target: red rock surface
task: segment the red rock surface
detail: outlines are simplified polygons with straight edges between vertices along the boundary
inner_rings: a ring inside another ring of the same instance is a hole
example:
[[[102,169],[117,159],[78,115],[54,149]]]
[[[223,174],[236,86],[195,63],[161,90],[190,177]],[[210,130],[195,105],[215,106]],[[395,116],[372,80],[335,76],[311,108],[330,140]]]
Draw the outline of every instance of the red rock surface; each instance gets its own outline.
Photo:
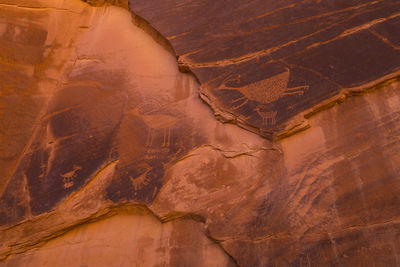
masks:
[[[172,0],[149,1],[143,0],[129,0],[131,9],[144,18],[171,42],[181,63],[190,68],[200,81],[202,98],[211,105],[217,116],[221,116],[223,120],[232,120],[244,127],[271,138],[293,126],[289,119],[302,112],[308,112],[317,104],[336,95],[356,89],[372,86],[379,81],[399,75],[400,2],[396,0],[368,1],[313,1],[295,1],[291,0],[277,1],[260,0],[251,2],[236,0],[217,2],[209,0],[193,1],[179,1],[179,6]]]
[[[130,0],[129,11],[127,1],[94,1],[2,0],[0,6],[0,165],[0,266],[287,266],[397,266],[400,258],[400,139],[399,30],[400,7],[398,1],[232,1],[217,3],[209,1],[152,1]]]

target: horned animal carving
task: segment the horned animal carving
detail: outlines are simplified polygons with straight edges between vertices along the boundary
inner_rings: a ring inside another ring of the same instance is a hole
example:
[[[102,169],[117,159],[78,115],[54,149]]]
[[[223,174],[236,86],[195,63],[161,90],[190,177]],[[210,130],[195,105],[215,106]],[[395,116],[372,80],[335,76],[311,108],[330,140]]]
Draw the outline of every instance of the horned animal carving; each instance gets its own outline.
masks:
[[[270,125],[274,125],[276,124],[276,120],[275,118],[277,114],[277,111],[263,111],[260,106],[259,106],[255,108],[255,110],[259,115],[262,119],[262,125],[265,126]]]
[[[153,114],[145,115],[147,114],[142,114],[139,107],[137,107],[129,111],[128,113],[132,114],[142,119],[146,125],[148,129],[146,141],[145,146],[150,147],[153,145],[154,133],[159,130],[163,130],[163,142],[162,147],[169,147],[171,140],[171,128],[177,123],[179,119],[175,117],[169,115],[159,114]]]

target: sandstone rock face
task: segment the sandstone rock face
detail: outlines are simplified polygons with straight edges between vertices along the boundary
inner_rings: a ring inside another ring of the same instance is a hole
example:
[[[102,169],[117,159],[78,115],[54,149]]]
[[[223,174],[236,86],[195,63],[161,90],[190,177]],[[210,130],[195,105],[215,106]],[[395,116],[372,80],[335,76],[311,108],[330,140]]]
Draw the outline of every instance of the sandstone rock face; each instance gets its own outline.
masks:
[[[147,20],[171,42],[182,65],[189,67],[196,75],[201,83],[201,94],[203,99],[210,104],[217,116],[224,121],[233,121],[241,126],[270,138],[275,138],[308,127],[302,122],[303,116],[293,118],[299,114],[306,114],[313,110],[315,105],[336,95],[369,87],[380,81],[399,75],[399,61],[400,4],[397,0],[367,1],[331,1],[259,0],[255,1],[235,0],[220,2],[209,0],[194,1],[182,0],[178,6],[174,0],[129,0],[132,10]]]
[[[0,4],[0,122],[0,266],[339,266],[400,266],[400,157],[399,8],[398,1],[278,1],[182,2],[130,0],[129,12],[126,1],[2,0]],[[215,114],[227,123],[219,122]]]
[[[219,246],[205,236],[201,229],[201,224],[192,220],[177,220],[163,224],[148,211],[142,208],[124,207],[117,211],[114,216],[77,227],[59,238],[50,241],[40,248],[33,249],[26,253],[10,257],[4,266],[190,266],[233,266],[231,260],[222,250]]]

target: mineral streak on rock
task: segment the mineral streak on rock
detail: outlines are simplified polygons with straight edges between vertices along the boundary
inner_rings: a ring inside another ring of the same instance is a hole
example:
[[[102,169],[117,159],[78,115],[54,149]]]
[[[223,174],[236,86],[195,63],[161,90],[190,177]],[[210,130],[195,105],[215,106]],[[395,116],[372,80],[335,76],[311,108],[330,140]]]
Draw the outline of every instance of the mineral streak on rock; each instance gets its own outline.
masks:
[[[130,9],[139,14],[131,14],[122,1],[2,0],[0,7],[0,170],[0,266],[130,266],[393,266],[400,265],[400,197],[400,87],[398,79],[399,63],[399,3],[395,1],[286,1],[179,1],[130,1]],[[217,121],[207,105],[198,98],[200,85],[191,70],[201,83],[200,95],[219,113],[222,120],[235,122],[252,131]],[[251,131],[273,138],[289,137],[272,142]]]
[[[271,138],[293,127],[293,118],[298,114],[311,109],[317,104],[354,87],[362,86],[385,76],[399,76],[400,49],[398,37],[400,33],[400,2],[396,0],[374,1],[316,1],[312,0],[302,1],[287,0],[283,1],[250,1],[234,0],[219,2],[209,0],[193,1],[181,0],[177,6],[173,0],[148,1],[144,0],[129,0],[131,9],[144,18],[171,42],[182,65],[187,66],[197,77],[201,84],[201,96],[214,110],[218,118],[224,121],[234,121],[241,126]],[[290,90],[298,87],[297,91]]]

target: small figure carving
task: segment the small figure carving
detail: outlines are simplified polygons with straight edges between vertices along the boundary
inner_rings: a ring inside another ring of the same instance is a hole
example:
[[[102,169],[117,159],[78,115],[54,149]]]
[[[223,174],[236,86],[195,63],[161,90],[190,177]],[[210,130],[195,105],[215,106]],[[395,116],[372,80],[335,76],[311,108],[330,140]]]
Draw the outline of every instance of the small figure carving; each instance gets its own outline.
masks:
[[[263,126],[271,125],[275,125],[276,123],[275,116],[276,118],[277,112],[278,111],[263,111],[260,106],[259,106],[254,109],[258,114],[259,114],[262,119],[263,122],[262,123]]]
[[[142,119],[148,128],[147,138],[145,145],[147,147],[151,147],[153,144],[154,134],[156,130],[163,130],[163,142],[162,147],[170,147],[171,132],[171,128],[177,123],[179,119],[173,116],[161,114],[154,114],[148,115],[142,114],[139,107],[137,107],[134,109],[129,111],[128,113],[132,114]]]
[[[258,81],[254,83],[240,87],[231,87],[226,85],[227,82],[236,81],[240,81],[240,75],[236,74],[228,76],[216,90],[228,89],[229,90],[237,90],[241,92],[243,96],[231,102],[234,103],[239,101],[244,100],[241,104],[233,108],[235,110],[246,104],[249,100],[253,100],[258,102],[261,104],[267,104],[275,101],[285,95],[293,95],[291,94],[303,95],[305,90],[306,90],[310,87],[308,85],[304,86],[299,86],[291,88],[288,88],[289,79],[290,75],[290,70],[286,68],[286,71],[276,75],[263,80]]]
[[[137,177],[133,178],[132,176],[129,176],[129,178],[135,190],[139,190],[150,183],[150,181],[146,176],[149,171],[148,169],[147,171]]]
[[[82,167],[75,165],[73,166],[73,170],[64,174],[61,174],[61,176],[63,179],[63,183],[64,188],[69,188],[73,186],[74,185],[74,181],[73,180],[76,176],[76,172],[82,169]]]

